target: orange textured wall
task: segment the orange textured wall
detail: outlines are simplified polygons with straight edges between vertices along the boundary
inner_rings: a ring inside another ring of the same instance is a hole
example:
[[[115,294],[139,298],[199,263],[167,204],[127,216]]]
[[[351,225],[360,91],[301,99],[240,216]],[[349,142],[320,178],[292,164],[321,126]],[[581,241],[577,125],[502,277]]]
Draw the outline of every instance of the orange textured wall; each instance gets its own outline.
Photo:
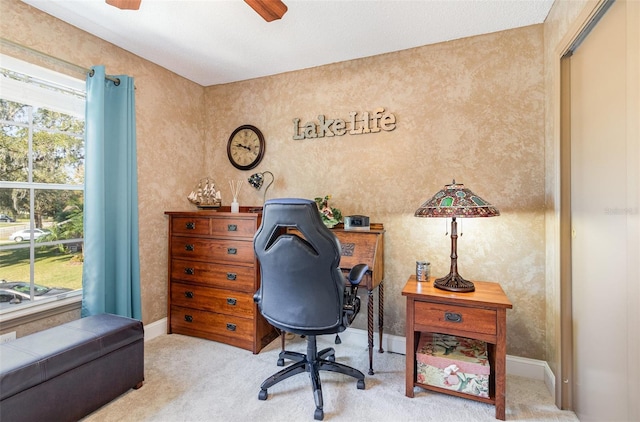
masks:
[[[274,172],[276,180],[267,197],[294,196],[310,198],[332,194],[332,204],[347,214],[364,214],[385,225],[385,330],[391,334],[404,335],[405,304],[400,292],[417,259],[430,260],[433,274],[442,276],[449,271],[450,239],[445,234],[449,223],[439,219],[419,219],[412,216],[418,206],[454,178],[499,208],[502,216],[490,219],[467,219],[460,224],[463,234],[458,240],[459,270],[467,278],[499,282],[515,306],[508,314],[508,354],[543,359],[545,315],[544,244],[544,102],[542,25],[538,25],[236,83],[207,87],[205,98],[206,171],[222,183],[224,202],[230,201],[227,179],[245,179],[251,172],[239,172],[228,163],[225,149],[229,134],[240,124],[253,124],[263,131],[267,144],[266,156],[256,170]],[[302,122],[317,121],[319,116],[348,119],[350,112],[373,111],[380,106],[397,116],[396,130],[377,133],[294,140],[294,117]],[[261,204],[262,194],[245,187],[240,197],[241,205]],[[359,316],[355,325],[366,328],[366,315]]]
[[[166,265],[167,251],[165,210],[193,209],[185,198],[199,177],[214,176],[222,190],[225,205],[231,202],[227,179],[246,179],[251,172],[239,172],[228,163],[225,146],[229,135],[238,125],[253,124],[262,130],[267,140],[267,153],[257,171],[271,170],[277,177],[268,197],[332,195],[332,204],[347,214],[364,214],[386,226],[385,331],[404,336],[404,301],[400,292],[417,259],[430,260],[434,276],[448,272],[450,247],[445,220],[414,218],[413,211],[425,200],[454,178],[500,208],[500,218],[463,220],[458,245],[460,273],[467,278],[500,282],[515,307],[508,312],[508,354],[545,360],[544,117],[543,25],[538,25],[227,85],[202,87],[15,0],[0,0],[3,24],[0,31],[2,37],[69,62],[84,66],[104,63],[109,74],[127,73],[135,78],[137,107],[143,319],[146,325],[166,316]],[[311,140],[293,140],[293,118],[315,122],[319,114],[347,119],[350,112],[372,111],[381,106],[397,117],[396,130],[364,135],[348,135]],[[260,204],[263,196],[245,185],[239,199],[242,205]],[[356,326],[366,328],[366,314],[358,316]]]

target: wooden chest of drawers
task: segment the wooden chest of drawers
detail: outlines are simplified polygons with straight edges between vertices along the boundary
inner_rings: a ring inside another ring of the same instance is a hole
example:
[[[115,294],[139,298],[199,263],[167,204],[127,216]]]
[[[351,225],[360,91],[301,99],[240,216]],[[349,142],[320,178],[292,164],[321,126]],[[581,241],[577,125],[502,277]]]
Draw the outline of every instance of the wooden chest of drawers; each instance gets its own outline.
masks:
[[[278,336],[276,330],[262,317],[253,301],[253,295],[259,287],[259,267],[253,251],[253,237],[261,221],[261,213],[249,213],[245,208],[239,213],[229,213],[229,207],[223,207],[215,211],[177,212],[165,212],[169,217],[169,271],[168,332],[201,337],[236,346],[256,353]]]

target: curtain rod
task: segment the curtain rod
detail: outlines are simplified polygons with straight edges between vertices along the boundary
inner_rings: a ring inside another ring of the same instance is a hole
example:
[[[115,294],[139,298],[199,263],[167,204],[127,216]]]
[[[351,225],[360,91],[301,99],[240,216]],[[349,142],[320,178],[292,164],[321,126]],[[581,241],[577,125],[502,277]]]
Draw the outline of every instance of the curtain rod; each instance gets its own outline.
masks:
[[[92,75],[94,71],[64,60],[31,48],[11,41],[4,38],[0,38],[0,43],[4,45],[33,55],[58,65],[61,65],[77,73],[88,74]],[[116,86],[120,84],[120,79],[116,77],[108,75],[105,75],[106,79],[112,81]]]

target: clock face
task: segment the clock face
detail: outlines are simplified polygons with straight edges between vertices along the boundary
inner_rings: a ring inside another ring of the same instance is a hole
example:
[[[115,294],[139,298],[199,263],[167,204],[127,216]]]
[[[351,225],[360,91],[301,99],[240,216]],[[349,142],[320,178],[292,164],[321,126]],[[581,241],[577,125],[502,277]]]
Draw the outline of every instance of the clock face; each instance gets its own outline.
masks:
[[[257,166],[263,158],[265,150],[265,143],[263,135],[256,127],[249,125],[244,125],[237,128],[230,136],[227,147],[227,152],[230,162],[237,168],[243,170],[248,170]]]

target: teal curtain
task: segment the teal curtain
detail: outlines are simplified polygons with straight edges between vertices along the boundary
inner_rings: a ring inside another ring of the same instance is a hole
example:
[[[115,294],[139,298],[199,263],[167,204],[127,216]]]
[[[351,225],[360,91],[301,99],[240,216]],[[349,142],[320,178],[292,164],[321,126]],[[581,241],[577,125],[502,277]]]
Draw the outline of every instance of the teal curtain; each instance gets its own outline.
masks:
[[[94,66],[87,76],[87,98],[85,128],[84,253],[82,317],[108,312],[141,320],[138,213],[135,103],[133,78],[126,76],[113,76],[116,82],[106,78],[104,66]]]

